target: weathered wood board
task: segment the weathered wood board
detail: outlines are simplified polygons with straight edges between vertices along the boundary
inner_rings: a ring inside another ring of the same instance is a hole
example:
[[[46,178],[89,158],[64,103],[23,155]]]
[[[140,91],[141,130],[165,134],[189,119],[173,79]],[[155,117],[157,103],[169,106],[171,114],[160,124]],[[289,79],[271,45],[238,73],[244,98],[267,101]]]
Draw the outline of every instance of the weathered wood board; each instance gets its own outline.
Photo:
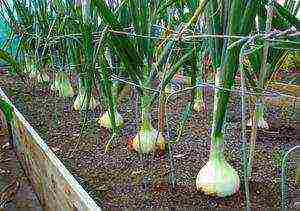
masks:
[[[13,142],[16,153],[24,169],[26,174],[29,178],[44,210],[64,211],[78,211],[97,211],[101,209],[75,179],[50,149],[28,122],[25,119],[21,113],[14,107],[14,117],[12,123]],[[0,96],[2,97],[11,103],[4,93],[0,87]]]

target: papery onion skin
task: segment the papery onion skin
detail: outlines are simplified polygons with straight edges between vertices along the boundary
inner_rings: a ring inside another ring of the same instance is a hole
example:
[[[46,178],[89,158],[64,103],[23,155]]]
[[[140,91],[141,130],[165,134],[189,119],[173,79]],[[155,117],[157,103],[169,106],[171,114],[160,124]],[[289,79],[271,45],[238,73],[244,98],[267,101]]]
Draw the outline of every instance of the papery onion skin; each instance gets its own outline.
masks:
[[[199,112],[205,111],[205,107],[203,101],[201,100],[195,100],[194,106],[193,107],[194,111]]]
[[[93,110],[101,103],[94,98],[92,91],[91,93],[89,105],[88,106],[87,99],[88,101],[88,96],[85,89],[85,80],[83,80],[79,78],[79,91],[74,103],[73,108],[77,111],[92,110]]]
[[[50,78],[47,73],[43,71],[42,73],[41,71],[41,73],[37,75],[37,79],[38,83],[49,82],[50,80]]]
[[[161,133],[152,127],[150,120],[150,115],[147,113],[143,112],[142,122],[142,126],[138,134],[134,138],[132,143],[134,150],[138,152],[143,154],[147,154],[155,151],[158,150],[164,151],[165,149],[165,140]]]
[[[52,91],[58,91],[59,96],[62,97],[66,98],[69,97],[73,97],[74,95],[73,87],[72,86],[70,82],[66,73],[64,72],[60,72],[56,73],[54,81],[50,88],[51,88]]]
[[[71,84],[69,80],[67,75],[66,74],[62,72],[60,78],[59,90],[59,94],[60,96],[65,98],[69,97],[73,97],[74,96],[74,92]]]
[[[99,104],[100,103],[96,100],[95,99],[93,95],[91,96],[90,101],[89,108],[86,107],[88,107],[87,102],[87,98],[84,93],[84,91],[79,91],[79,92],[75,100],[73,107],[76,111],[82,111],[87,109],[94,110]]]
[[[211,148],[209,160],[201,169],[198,174],[196,180],[196,185],[197,189],[205,192],[206,194],[214,196],[224,197],[232,195],[239,190],[240,182],[238,174],[235,169],[228,164],[225,159],[223,155],[222,148],[223,136],[219,137],[213,137],[216,139],[221,139],[219,140],[214,140],[214,144]]]
[[[168,84],[165,88],[164,92],[165,90],[165,93],[170,94],[172,94],[174,91],[171,85],[172,84]]]
[[[107,128],[112,129],[112,125],[110,119],[108,111],[107,111],[98,119],[98,123],[103,127]],[[117,112],[119,111],[116,111],[115,118],[116,126],[119,127],[123,126],[124,122],[122,116]]]
[[[222,161],[209,160],[207,164],[200,170],[197,176],[196,183],[197,189],[203,191],[207,194],[209,195],[223,197],[232,195],[238,191],[240,182],[239,179],[237,172],[224,160]]]
[[[195,102],[193,108],[193,110],[197,112],[201,112],[206,110],[205,105],[203,98],[203,89],[201,88],[197,88],[196,91],[196,95]]]
[[[255,110],[255,115],[257,116],[255,116],[257,124],[257,128],[265,129],[269,129],[269,125],[267,121],[265,120],[264,115],[264,106],[262,102],[258,102],[260,103],[257,103]],[[252,124],[252,118],[248,120],[247,125],[248,126],[252,126],[253,122]]]
[[[50,80],[50,78],[47,73],[43,70],[39,71],[36,64],[32,63],[30,66],[29,78],[38,82],[38,83],[49,82]]]
[[[54,79],[54,80],[50,88],[52,91],[58,91],[59,89],[59,75],[60,74],[56,73]]]
[[[157,130],[153,129],[152,131],[140,131],[139,134],[137,134],[133,140],[133,148],[136,149],[134,150],[143,154],[147,154],[157,150],[159,150],[163,151],[165,148],[165,140],[161,133],[160,134]]]

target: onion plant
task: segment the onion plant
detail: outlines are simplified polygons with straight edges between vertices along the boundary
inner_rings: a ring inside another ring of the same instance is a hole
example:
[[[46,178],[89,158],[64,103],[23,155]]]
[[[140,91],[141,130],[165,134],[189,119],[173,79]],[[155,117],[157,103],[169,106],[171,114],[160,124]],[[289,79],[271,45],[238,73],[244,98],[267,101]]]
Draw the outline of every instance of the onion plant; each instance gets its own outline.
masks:
[[[122,85],[116,81],[114,81],[112,85],[112,89],[111,89],[113,100],[114,111],[115,111],[114,115],[115,123],[117,127],[122,127],[124,123],[123,117],[120,115],[117,109],[117,101],[121,90],[120,89]],[[111,119],[108,111],[107,111],[98,119],[98,123],[102,126],[107,128],[112,129],[113,126],[112,125]]]
[[[208,163],[201,169],[197,177],[197,187],[208,193],[223,196],[231,195],[237,191],[239,186],[239,178],[236,171],[225,161],[222,151],[224,142],[222,130],[225,116],[230,95],[229,89],[230,90],[234,84],[235,77],[238,67],[238,57],[243,40],[234,43],[235,40],[231,39],[220,41],[213,39],[210,43],[211,53],[214,67],[217,71],[216,74],[215,85],[223,88],[215,90],[213,120],[211,138],[211,150]],[[222,6],[223,9],[216,10],[218,5],[217,1],[210,1],[211,14],[216,11],[209,22],[211,32],[215,34],[223,34],[231,36],[236,35],[242,35],[246,36],[255,30],[255,17],[259,12],[257,8],[265,8],[266,1],[224,1],[228,4]],[[289,18],[286,14],[284,20],[298,22],[289,13]],[[275,3],[276,8],[283,9]]]
[[[255,20],[257,16],[261,33],[265,33],[267,0],[205,0],[199,1],[151,0],[128,0],[112,6],[104,0],[60,1],[33,0],[35,1],[12,0],[13,6],[6,4],[5,0],[0,0],[2,13],[1,18],[10,26],[12,39],[7,41],[0,50],[0,59],[10,64],[22,75],[21,62],[28,65],[28,74],[37,78],[49,73],[48,66],[55,74],[52,90],[57,90],[62,97],[73,96],[73,91],[67,73],[72,70],[72,74],[78,75],[78,92],[74,105],[75,110],[93,110],[99,103],[100,93],[107,112],[98,120],[101,125],[111,129],[113,139],[117,135],[119,126],[125,124],[117,110],[118,96],[125,84],[113,80],[122,78],[135,86],[141,97],[141,122],[140,129],[132,143],[134,149],[141,153],[147,154],[157,150],[165,150],[166,143],[163,135],[164,121],[165,89],[177,74],[183,74],[189,78],[191,87],[191,101],[186,107],[182,119],[181,131],[193,109],[199,111],[203,109],[203,90],[200,86],[205,77],[203,61],[207,54],[212,58],[212,65],[215,72],[215,87],[209,161],[200,170],[196,179],[197,188],[209,194],[220,196],[233,195],[239,188],[240,180],[236,170],[227,162],[223,154],[224,140],[223,127],[230,97],[239,65],[239,56],[242,45],[250,39],[251,35],[257,32]],[[261,47],[268,43],[264,35],[254,39],[254,51],[249,57],[252,69],[246,71],[248,82],[256,87],[260,95],[265,87],[266,73],[270,74],[276,70],[276,66],[287,50],[277,50],[276,44],[270,44],[269,52],[264,51],[267,64],[267,69],[263,64]],[[292,26],[299,29],[299,21],[295,16],[299,7],[291,7],[290,3],[283,7],[275,2],[273,7],[276,14],[271,23],[272,28],[285,30]],[[200,23],[200,18],[204,18],[207,32],[212,35],[203,39],[192,38],[183,39],[186,34],[203,31],[196,30]],[[151,121],[151,109],[156,101],[159,103],[159,126],[156,130]],[[10,55],[7,51],[7,46],[12,45],[12,40],[18,40],[17,55]],[[175,8],[179,17],[172,20],[170,11]],[[119,68],[115,68],[111,61],[113,57],[117,58]],[[260,75],[258,87],[253,77]],[[154,33],[155,26],[164,33]],[[293,37],[288,40],[295,42],[298,38]],[[161,76],[158,84],[152,83]],[[258,113],[263,113],[263,109],[257,108]],[[224,38],[216,37],[224,34]],[[98,91],[96,97],[94,90]]]
[[[155,71],[153,62],[154,58],[154,43],[150,38],[153,24],[158,22],[160,15],[159,9],[164,8],[160,5],[155,5],[159,2],[152,2],[144,0],[140,0],[138,1],[128,1],[126,7],[122,10],[122,14],[126,13],[135,18],[129,19],[133,27],[133,32],[137,34],[147,35],[150,37],[148,38],[133,37],[130,41],[126,36],[117,36],[113,33],[111,33],[109,41],[114,48],[119,58],[123,65],[128,71],[127,76],[140,86],[151,88],[152,87],[151,80]],[[156,142],[158,140],[164,142],[162,135],[153,128],[151,124],[150,116],[149,95],[145,94],[146,90],[139,87],[139,91],[142,96],[142,123],[140,131],[137,135],[132,144],[136,150],[142,153],[148,153],[154,151],[157,145]],[[112,30],[119,31],[123,31],[127,26],[122,25],[113,14],[104,1],[93,1],[99,14],[104,21]],[[162,147],[164,144],[157,144]]]
[[[238,190],[240,181],[237,173],[229,164],[225,159],[223,154],[224,136],[222,131],[226,112],[230,95],[230,90],[233,86],[235,77],[238,67],[238,57],[241,46],[239,44],[235,45],[233,44],[235,40],[231,39],[228,40],[210,39],[209,45],[214,67],[216,71],[215,86],[222,89],[216,88],[214,96],[214,100],[213,119],[211,137],[211,146],[209,160],[199,172],[196,181],[197,188],[200,189],[209,194],[221,196],[226,196],[231,195]],[[218,1],[210,1],[208,5],[210,17],[209,18],[209,30],[214,34],[223,34],[231,36],[238,35],[248,35],[251,31],[254,25],[255,7],[256,1],[243,1],[236,0],[232,1],[223,1],[224,5],[218,10]]]
[[[264,90],[268,85],[276,72],[282,71],[280,68],[287,58],[289,54],[293,53],[293,50],[288,50],[290,49],[283,46],[279,48],[266,42],[258,42],[255,49],[251,55],[250,53],[249,59],[251,64],[251,68],[246,73],[247,78],[250,85],[255,89],[257,93],[255,106],[255,110],[254,114],[256,118],[258,128],[268,129],[269,125],[265,119],[265,111],[264,99],[262,94]],[[286,5],[287,8],[280,7],[280,5],[275,4],[274,7],[275,11],[271,11],[276,15],[271,15],[271,20],[269,20],[269,26],[267,26],[268,20],[264,17],[267,11],[263,6],[259,7],[258,20],[258,29],[261,34],[272,28],[284,31],[294,26],[299,29],[300,25],[299,21],[293,17],[292,12],[295,8]],[[288,13],[290,17],[286,20],[281,18],[284,13]],[[250,118],[247,125],[252,126],[251,118]],[[289,38],[289,41],[297,41],[293,38]]]

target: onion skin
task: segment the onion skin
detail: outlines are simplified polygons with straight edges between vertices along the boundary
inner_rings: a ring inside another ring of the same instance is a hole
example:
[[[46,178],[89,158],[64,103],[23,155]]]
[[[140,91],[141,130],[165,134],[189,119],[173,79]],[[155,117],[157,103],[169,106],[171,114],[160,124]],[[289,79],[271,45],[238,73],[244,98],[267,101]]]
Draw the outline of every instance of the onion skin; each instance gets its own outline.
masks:
[[[208,161],[208,162],[199,172],[197,176],[196,183],[197,189],[205,192],[205,193],[209,195],[223,197],[232,195],[236,192],[238,191],[240,181],[237,173],[225,160],[221,161],[217,161],[217,160],[212,159]]]
[[[98,119],[98,123],[103,127],[110,129],[112,129],[112,125],[110,119],[108,111],[107,111]],[[115,118],[116,125],[117,127],[121,127],[124,123],[122,116],[116,111]]]
[[[46,65],[42,68],[39,67],[38,63],[36,63],[34,59],[30,58],[27,58],[30,56],[26,55],[25,60],[25,69],[28,74],[29,72],[29,78],[39,83],[48,82],[50,81],[50,78],[47,73],[48,67],[48,65]]]
[[[165,87],[165,91],[164,89],[165,93],[170,94],[172,94],[174,91],[172,87],[171,88],[171,84],[169,84]]]
[[[269,125],[267,121],[264,118],[264,106],[261,101],[260,103],[257,104],[255,110],[256,119],[257,123],[257,127],[263,129],[269,129]],[[252,118],[248,120],[247,125],[248,126],[252,126]]]
[[[29,78],[38,82],[38,83],[49,82],[50,80],[50,79],[48,75],[44,70],[38,71],[36,64],[32,64],[31,63],[30,68]]]
[[[50,79],[47,73],[43,71],[42,73],[38,75],[37,79],[38,83],[49,82],[50,80]]]
[[[164,151],[165,149],[165,140],[161,133],[152,127],[150,120],[150,115],[147,113],[143,112],[142,121],[142,126],[139,132],[135,137],[132,142],[132,146],[134,150],[138,152],[143,154],[147,154],[153,152],[157,150]]]
[[[88,96],[85,89],[85,80],[81,80],[79,77],[79,91],[74,103],[73,107],[76,111],[93,110],[101,103],[95,99],[92,92],[91,93],[89,105],[88,106],[87,99],[88,101]]]
[[[86,107],[88,107],[87,104],[87,97],[85,97],[85,95],[83,91],[79,91],[79,92],[75,100],[73,107],[76,111],[82,111],[88,109],[94,110],[99,104],[99,102],[95,100],[94,96],[92,95],[90,99],[90,101],[89,108]]]
[[[51,88],[52,91],[58,91],[60,97],[65,97],[63,98],[72,97],[74,96],[74,92],[71,84],[66,73],[62,72],[56,73],[54,81],[50,88]]]
[[[59,74],[57,74],[59,73],[55,74],[55,77],[53,82],[50,88],[52,91],[58,91],[59,89]]]
[[[147,154],[155,151],[158,150],[164,151],[165,147],[165,140],[162,135],[162,134],[157,131],[158,130],[152,129],[154,130],[144,131],[139,131],[139,135],[138,133],[133,140],[133,143],[132,143],[134,150],[138,152],[143,154]]]
[[[196,91],[196,95],[195,102],[193,108],[193,110],[197,112],[201,112],[206,111],[206,109],[203,96],[203,89],[201,88],[197,88]]]
[[[66,74],[62,73],[60,80],[59,94],[60,96],[65,98],[69,97],[73,97],[74,96],[74,92],[70,82]]]
[[[196,99],[194,104],[193,109],[194,111],[199,112],[206,111],[205,105],[202,99]]]
[[[223,197],[229,196],[235,194],[239,190],[240,182],[238,174],[226,161],[223,155],[222,148],[223,136],[219,137],[215,137],[214,144],[211,148],[209,160],[199,172],[197,176],[196,182],[196,186],[198,190],[203,191],[209,195]]]

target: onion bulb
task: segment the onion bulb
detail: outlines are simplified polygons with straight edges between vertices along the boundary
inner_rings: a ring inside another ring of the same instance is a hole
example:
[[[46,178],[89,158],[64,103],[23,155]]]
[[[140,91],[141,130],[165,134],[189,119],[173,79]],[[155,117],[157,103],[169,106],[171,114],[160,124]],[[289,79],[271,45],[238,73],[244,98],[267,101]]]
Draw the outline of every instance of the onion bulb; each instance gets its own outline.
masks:
[[[164,93],[171,94],[174,92],[174,91],[171,85],[172,84],[167,84],[164,91],[166,92]]]
[[[194,111],[199,112],[201,112],[205,110],[203,104],[202,100],[198,99],[196,99],[193,107]]]
[[[56,91],[58,91],[59,95],[59,96],[67,98],[68,97],[72,97],[74,94],[74,92],[71,84],[68,78],[68,77],[65,72],[60,72],[56,74],[54,82],[51,87],[51,90]]]
[[[54,79],[54,80],[51,86],[50,87],[51,90],[54,91],[58,91],[59,89],[59,73],[56,73]]]
[[[133,140],[132,145],[134,149],[138,152],[143,154],[147,154],[156,150],[161,150],[162,152],[165,148],[165,140],[161,133],[152,127],[150,120],[150,115],[147,113],[143,112],[142,121],[142,125],[140,130]]]
[[[79,89],[79,92],[76,98],[73,106],[76,111],[80,111],[89,109],[94,110],[99,104],[99,102],[95,99],[93,95],[91,95],[90,100],[89,106],[88,107],[87,102],[88,98],[86,93],[83,89]]]
[[[50,80],[50,79],[45,70],[41,69],[41,70],[38,69],[37,64],[33,63],[35,62],[30,62],[29,67],[29,71],[28,69],[29,74],[29,78],[38,82],[38,83],[49,82]]]
[[[203,100],[203,90],[201,88],[197,88],[196,91],[196,96],[193,108],[196,112],[201,112],[205,110],[205,104]]]
[[[98,119],[98,123],[103,127],[107,128],[112,129],[112,124],[110,119],[109,112],[107,111]],[[117,112],[119,111],[115,110],[116,111],[115,116],[115,122],[117,127],[121,127],[122,126],[124,122],[122,116]]]
[[[255,116],[257,123],[257,128],[265,129],[269,129],[269,127],[268,123],[264,118],[264,106],[262,102],[260,101],[258,101],[255,109],[255,115],[257,116]],[[247,123],[247,126],[252,126],[252,118],[250,118]]]
[[[239,177],[236,171],[226,161],[223,155],[221,144],[223,141],[223,134],[218,136],[214,136],[214,140],[212,141],[212,145],[210,153],[209,161],[202,168],[197,175],[196,184],[197,189],[205,192],[206,194],[216,196],[222,197],[229,196],[233,194],[238,191],[240,182]]]
[[[202,99],[195,99],[195,102],[193,108],[196,112],[201,112],[205,110],[205,107]]]

